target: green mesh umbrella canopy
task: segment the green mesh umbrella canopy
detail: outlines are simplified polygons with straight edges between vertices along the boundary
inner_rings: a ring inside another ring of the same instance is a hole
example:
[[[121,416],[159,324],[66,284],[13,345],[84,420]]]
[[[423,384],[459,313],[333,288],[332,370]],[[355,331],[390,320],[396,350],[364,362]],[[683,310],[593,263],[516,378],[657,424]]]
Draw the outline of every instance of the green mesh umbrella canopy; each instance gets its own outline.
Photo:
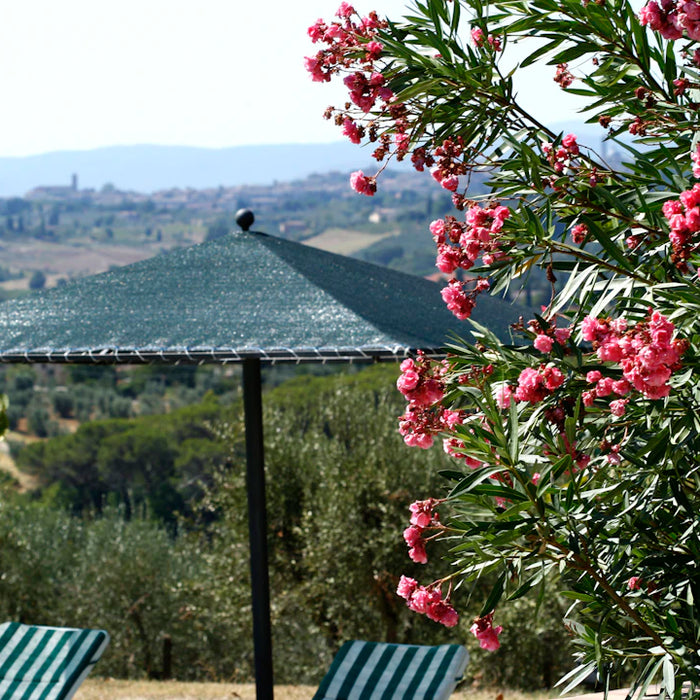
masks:
[[[229,362],[256,356],[266,362],[377,359],[401,356],[419,349],[435,355],[454,334],[466,335],[468,326],[445,309],[438,285],[424,279],[260,233],[240,231],[203,244],[182,248],[130,265],[0,304],[0,362],[42,361],[120,363],[199,361]],[[503,336],[517,314],[508,303],[481,295],[474,318]]]

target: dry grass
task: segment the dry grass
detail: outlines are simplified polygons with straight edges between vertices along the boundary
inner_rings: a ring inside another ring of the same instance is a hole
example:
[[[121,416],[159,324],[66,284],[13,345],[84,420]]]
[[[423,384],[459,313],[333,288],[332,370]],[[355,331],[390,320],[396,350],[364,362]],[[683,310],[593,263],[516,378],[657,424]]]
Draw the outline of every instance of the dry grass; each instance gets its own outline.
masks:
[[[344,255],[350,255],[367,247],[385,238],[395,235],[394,231],[381,234],[376,234],[343,229],[331,228],[316,236],[304,240],[303,244],[316,248],[327,251]]]
[[[161,682],[157,681],[127,681],[108,679],[87,679],[75,695],[75,700],[255,700],[255,686],[251,684]],[[451,700],[546,700],[551,696],[548,692],[524,693],[515,691],[475,690],[467,688],[453,695]],[[311,700],[316,689],[311,686],[275,686],[275,700]]]

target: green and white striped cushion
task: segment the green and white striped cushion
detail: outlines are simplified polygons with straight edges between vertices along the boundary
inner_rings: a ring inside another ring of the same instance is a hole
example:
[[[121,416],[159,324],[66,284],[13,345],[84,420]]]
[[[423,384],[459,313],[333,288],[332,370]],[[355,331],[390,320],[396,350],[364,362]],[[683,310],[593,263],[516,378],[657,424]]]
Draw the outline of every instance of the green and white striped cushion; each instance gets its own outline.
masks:
[[[8,622],[0,625],[0,697],[4,700],[69,700],[102,654],[110,639],[107,632],[98,630],[45,627]]]
[[[447,700],[463,673],[468,661],[468,652],[462,645],[421,646],[355,641],[345,643],[338,652],[320,686],[313,700]]]

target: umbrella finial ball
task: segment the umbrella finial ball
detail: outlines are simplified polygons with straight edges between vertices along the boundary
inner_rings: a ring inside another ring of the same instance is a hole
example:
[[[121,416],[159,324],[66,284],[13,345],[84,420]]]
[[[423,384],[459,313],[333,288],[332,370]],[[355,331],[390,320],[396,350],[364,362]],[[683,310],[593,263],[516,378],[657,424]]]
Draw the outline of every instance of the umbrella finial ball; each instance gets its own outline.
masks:
[[[241,209],[236,212],[235,219],[236,223],[240,226],[243,231],[248,231],[254,222],[255,218],[253,212],[248,209]]]

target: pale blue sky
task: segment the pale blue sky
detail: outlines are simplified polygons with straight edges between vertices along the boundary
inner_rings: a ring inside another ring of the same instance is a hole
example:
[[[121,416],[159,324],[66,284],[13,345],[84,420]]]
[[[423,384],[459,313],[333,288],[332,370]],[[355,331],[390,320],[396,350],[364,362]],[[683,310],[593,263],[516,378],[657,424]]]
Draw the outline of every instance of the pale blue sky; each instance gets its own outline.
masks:
[[[344,100],[342,89],[310,82],[303,68],[303,57],[314,52],[305,29],[319,17],[331,18],[340,0],[182,0],[17,0],[2,3],[0,14],[0,156],[13,156],[123,144],[168,144],[219,147],[247,144],[326,142],[343,138],[321,115],[326,105]],[[551,78],[520,88],[524,96],[530,93],[533,105],[546,104],[549,122],[570,117]],[[353,4],[363,13],[373,9],[394,18],[409,4],[406,0],[358,0]]]

